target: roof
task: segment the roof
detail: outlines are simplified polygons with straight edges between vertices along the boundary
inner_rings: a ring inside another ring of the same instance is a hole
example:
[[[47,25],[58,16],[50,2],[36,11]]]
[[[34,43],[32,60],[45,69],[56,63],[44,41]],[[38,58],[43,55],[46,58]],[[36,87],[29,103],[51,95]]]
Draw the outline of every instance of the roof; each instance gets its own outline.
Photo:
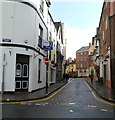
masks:
[[[89,46],[83,46],[83,47],[76,51],[76,52],[80,52],[87,51],[89,50]]]

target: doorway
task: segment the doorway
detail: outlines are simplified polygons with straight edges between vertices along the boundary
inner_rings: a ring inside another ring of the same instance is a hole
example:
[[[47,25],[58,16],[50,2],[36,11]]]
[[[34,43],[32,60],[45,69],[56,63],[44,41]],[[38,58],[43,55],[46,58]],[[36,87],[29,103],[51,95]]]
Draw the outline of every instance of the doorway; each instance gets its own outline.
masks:
[[[16,67],[15,82],[15,91],[28,91],[29,81],[28,83],[29,79],[29,56],[27,55],[17,54],[16,57]]]

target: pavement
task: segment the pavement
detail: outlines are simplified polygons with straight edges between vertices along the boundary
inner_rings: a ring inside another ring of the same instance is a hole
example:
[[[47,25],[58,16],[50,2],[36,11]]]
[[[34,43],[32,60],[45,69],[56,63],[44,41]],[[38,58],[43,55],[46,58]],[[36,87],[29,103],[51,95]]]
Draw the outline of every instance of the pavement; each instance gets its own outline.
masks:
[[[26,92],[12,92],[8,93],[10,92],[5,92],[2,94],[0,94],[0,98],[3,98],[1,99],[0,100],[2,102],[13,102],[26,101],[35,100],[45,98],[52,94],[52,93],[56,91],[67,83],[67,82],[62,81],[57,83],[56,83],[49,86],[48,88],[48,92],[46,94],[46,88],[44,88],[31,92],[32,93]]]
[[[93,80],[93,82],[92,84],[90,78],[87,78],[85,79],[87,83],[91,86],[100,97],[110,102],[111,102],[115,103],[115,88],[108,88],[104,85],[106,84],[103,84],[97,81]]]

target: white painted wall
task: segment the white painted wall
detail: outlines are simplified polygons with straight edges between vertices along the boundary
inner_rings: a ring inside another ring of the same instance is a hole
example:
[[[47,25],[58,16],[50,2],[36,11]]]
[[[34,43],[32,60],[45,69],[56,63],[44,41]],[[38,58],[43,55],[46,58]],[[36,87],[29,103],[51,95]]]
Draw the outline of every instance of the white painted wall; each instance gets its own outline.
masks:
[[[0,92],[2,89],[2,61],[1,63],[2,59],[2,48],[0,46]],[[0,43],[2,39],[2,2],[0,0],[0,27],[1,25],[0,30]]]
[[[3,0],[4,2],[3,1],[2,11],[3,9],[2,16],[2,24],[0,21],[0,26],[3,25],[3,29],[2,30],[3,34],[2,38],[7,39],[11,39],[11,43],[19,44],[29,46],[36,48],[39,48],[41,53],[42,52],[45,56],[46,54],[46,52],[40,48],[38,46],[39,25],[41,25],[43,29],[43,39],[46,40],[47,40],[47,28],[43,21],[42,21],[40,17],[34,9],[29,6],[18,2],[8,1]],[[2,53],[5,54],[6,58],[5,72],[5,76],[4,80],[5,84],[4,87],[4,91],[15,91],[15,74],[16,58],[16,54],[20,54],[29,55],[29,92],[40,88],[45,87],[46,83],[46,66],[44,63],[44,57],[40,55],[39,55],[35,58],[34,58],[38,53],[30,49],[28,49],[28,52],[25,48],[15,47],[0,47],[0,49],[4,48],[3,49]],[[39,57],[42,61],[41,62],[41,77],[42,83],[38,83],[38,61]],[[25,39],[26,40],[28,41],[26,45],[25,43]],[[2,71],[2,67],[0,67],[0,71]],[[9,44],[10,44],[10,42],[6,43]],[[1,60],[1,55],[0,58]],[[1,86],[0,88],[1,90]]]
[[[103,68],[102,59],[100,62],[100,77],[101,77],[105,76],[103,74],[103,70],[104,72]]]

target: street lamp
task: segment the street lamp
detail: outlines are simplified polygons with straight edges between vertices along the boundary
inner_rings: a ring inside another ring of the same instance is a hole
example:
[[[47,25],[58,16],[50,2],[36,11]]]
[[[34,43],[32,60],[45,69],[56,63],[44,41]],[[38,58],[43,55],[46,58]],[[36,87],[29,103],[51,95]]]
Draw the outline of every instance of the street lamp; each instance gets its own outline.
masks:
[[[107,64],[107,59],[105,58],[103,62],[103,64]]]

